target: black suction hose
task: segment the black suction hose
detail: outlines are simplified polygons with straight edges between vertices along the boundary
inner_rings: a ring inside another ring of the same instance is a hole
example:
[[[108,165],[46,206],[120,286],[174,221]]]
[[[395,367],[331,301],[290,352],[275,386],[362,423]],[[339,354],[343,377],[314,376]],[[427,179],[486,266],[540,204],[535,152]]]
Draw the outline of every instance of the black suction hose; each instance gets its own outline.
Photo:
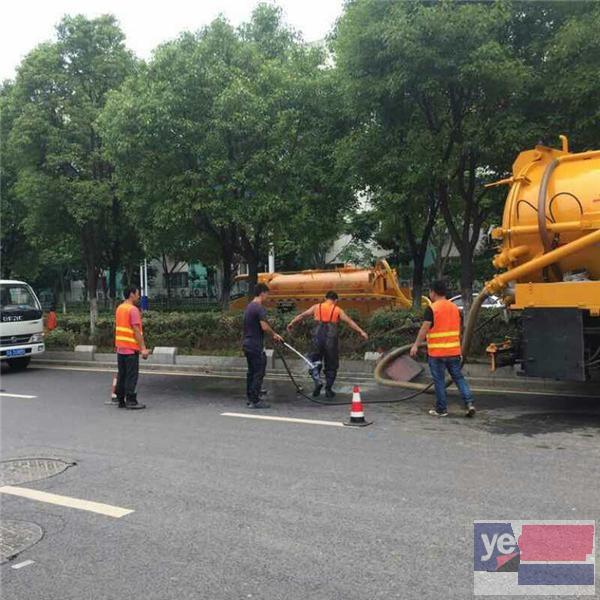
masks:
[[[298,383],[292,373],[279,345],[274,346],[279,358],[281,359],[285,369],[290,379],[296,388],[297,393],[306,399],[313,403],[325,406],[348,406],[349,402],[347,400],[343,401],[325,401],[321,400],[317,397],[310,396],[303,392],[302,388]],[[423,389],[402,398],[385,400],[362,400],[362,404],[392,404],[411,399],[423,393]],[[429,387],[433,386],[433,382],[426,387]]]
[[[433,386],[433,382],[427,384],[412,382],[402,382],[393,380],[386,377],[385,373],[387,368],[392,361],[408,352],[413,344],[409,344],[395,349],[382,358],[376,366],[374,373],[374,377],[377,383],[384,386],[415,390],[416,393],[404,398],[398,400],[399,402],[430,391]],[[466,364],[470,349],[474,333],[478,330],[476,327],[477,318],[484,301],[489,296],[489,292],[484,288],[476,298],[471,307],[465,326],[462,342],[462,364]],[[446,379],[446,388],[452,383],[452,379]],[[480,326],[480,328],[484,326],[490,321],[497,316],[497,314]],[[425,342],[420,347],[425,347]]]
[[[385,370],[391,361],[409,351],[413,344],[407,344],[392,351],[381,359],[375,369],[374,376],[377,383],[385,386],[398,387],[415,391],[400,398],[385,400],[363,400],[362,404],[394,404],[410,400],[431,390],[435,383],[422,384],[411,382],[398,382],[384,377]],[[495,313],[492,317],[476,328],[477,317],[483,303],[489,294],[485,288],[476,298],[469,313],[465,327],[462,344],[462,365],[466,362],[474,334],[498,316],[499,313]],[[349,401],[324,401],[304,393],[291,371],[279,344],[275,344],[274,348],[284,367],[298,394],[313,403],[325,406],[347,406]],[[445,384],[447,388],[452,383],[452,379],[447,379]],[[423,343],[421,347],[427,345]]]

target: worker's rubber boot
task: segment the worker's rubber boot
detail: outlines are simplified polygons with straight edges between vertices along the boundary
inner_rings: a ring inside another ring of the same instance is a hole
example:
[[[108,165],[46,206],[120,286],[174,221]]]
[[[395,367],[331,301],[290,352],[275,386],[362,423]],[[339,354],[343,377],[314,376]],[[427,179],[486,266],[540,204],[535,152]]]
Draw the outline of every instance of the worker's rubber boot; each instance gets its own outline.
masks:
[[[315,385],[312,394],[313,397],[318,397],[320,394],[323,387],[323,384],[319,381],[320,382],[315,382]]]
[[[315,365],[314,367],[309,369],[308,372],[316,386],[316,384],[320,383],[320,363],[312,363]]]
[[[125,406],[126,409],[134,410],[145,409],[147,405],[138,403],[137,398],[137,394],[133,394],[126,397]]]
[[[126,407],[126,403],[124,398],[117,398],[116,400],[116,404],[117,404],[119,408],[124,408]]]
[[[326,388],[326,397],[331,399],[335,397],[336,393],[332,389],[336,379],[337,371],[330,369],[325,370]]]

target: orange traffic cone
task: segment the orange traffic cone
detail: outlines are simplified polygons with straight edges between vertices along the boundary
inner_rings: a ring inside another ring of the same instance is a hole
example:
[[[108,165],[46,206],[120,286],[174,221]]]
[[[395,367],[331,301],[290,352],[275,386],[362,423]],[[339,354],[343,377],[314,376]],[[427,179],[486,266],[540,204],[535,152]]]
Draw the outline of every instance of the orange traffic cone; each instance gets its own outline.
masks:
[[[372,424],[372,422],[368,422],[365,420],[362,402],[360,394],[360,390],[359,386],[354,386],[350,414],[350,418],[349,422],[344,423],[344,425],[362,427]]]
[[[112,381],[111,397],[110,400],[105,401],[105,404],[110,405],[117,404],[116,388],[117,382],[117,376],[113,374]]]

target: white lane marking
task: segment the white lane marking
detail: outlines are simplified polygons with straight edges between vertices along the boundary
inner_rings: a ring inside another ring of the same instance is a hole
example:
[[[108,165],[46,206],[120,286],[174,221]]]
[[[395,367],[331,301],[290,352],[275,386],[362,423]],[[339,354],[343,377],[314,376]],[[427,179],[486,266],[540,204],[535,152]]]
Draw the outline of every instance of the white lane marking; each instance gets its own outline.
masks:
[[[24,561],[11,566],[12,569],[18,569],[34,564],[34,561],[32,560],[26,560]]]
[[[0,397],[9,397],[25,399],[33,399],[38,397],[34,395],[30,395],[14,394],[10,393],[0,392]]]
[[[0,492],[29,499],[67,507],[96,513],[116,518],[120,518],[135,511],[133,510],[96,502],[79,499],[21,487],[13,486],[1,486]]]
[[[313,424],[318,425],[342,427],[344,426],[342,422],[329,421],[306,419],[271,416],[241,413],[234,413],[226,412],[221,414],[221,416],[225,416],[243,418],[264,420],[271,421],[287,422],[305,424]]]

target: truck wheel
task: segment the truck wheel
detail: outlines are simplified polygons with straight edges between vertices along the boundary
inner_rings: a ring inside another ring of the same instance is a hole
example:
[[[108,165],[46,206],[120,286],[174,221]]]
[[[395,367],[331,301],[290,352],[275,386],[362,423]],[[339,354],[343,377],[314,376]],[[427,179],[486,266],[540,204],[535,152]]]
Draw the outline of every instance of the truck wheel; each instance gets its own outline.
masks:
[[[30,362],[31,358],[29,357],[24,357],[20,358],[15,358],[7,360],[9,367],[13,370],[18,371],[26,369]]]

